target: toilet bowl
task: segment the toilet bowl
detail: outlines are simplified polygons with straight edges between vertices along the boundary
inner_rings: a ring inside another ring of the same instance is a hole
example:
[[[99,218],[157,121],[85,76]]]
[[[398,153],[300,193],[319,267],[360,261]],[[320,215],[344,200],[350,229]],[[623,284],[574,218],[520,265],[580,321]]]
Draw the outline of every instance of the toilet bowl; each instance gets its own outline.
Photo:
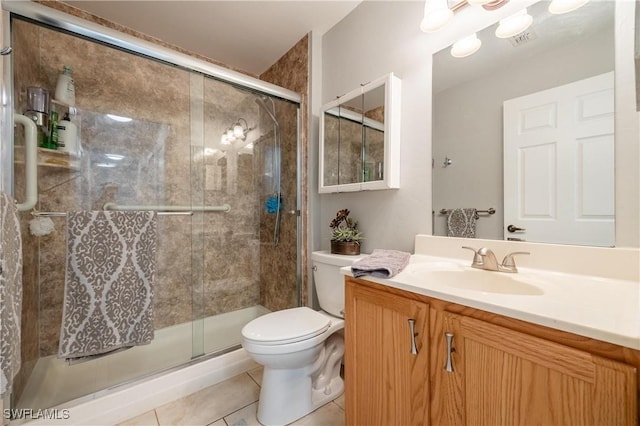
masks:
[[[258,363],[264,366],[257,417],[258,421],[266,426],[288,424],[304,416],[341,395],[344,390],[344,384],[340,371],[344,350],[343,330],[344,326],[344,278],[338,269],[348,266],[365,255],[355,256],[335,255],[328,252],[313,252],[312,256],[315,284],[321,311],[315,311],[306,307],[291,308],[266,314],[248,323],[242,330],[242,345],[249,355]]]

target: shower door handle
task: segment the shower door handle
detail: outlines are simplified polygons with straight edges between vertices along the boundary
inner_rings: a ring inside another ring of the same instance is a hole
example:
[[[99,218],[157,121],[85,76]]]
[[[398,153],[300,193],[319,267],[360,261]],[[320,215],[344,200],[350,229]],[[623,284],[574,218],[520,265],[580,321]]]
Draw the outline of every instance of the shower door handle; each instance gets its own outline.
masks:
[[[32,209],[37,203],[38,198],[37,169],[37,127],[33,120],[21,114],[14,113],[14,123],[23,125],[25,130],[25,158],[24,162],[25,172],[25,198],[24,202],[16,205],[18,211],[27,211]]]

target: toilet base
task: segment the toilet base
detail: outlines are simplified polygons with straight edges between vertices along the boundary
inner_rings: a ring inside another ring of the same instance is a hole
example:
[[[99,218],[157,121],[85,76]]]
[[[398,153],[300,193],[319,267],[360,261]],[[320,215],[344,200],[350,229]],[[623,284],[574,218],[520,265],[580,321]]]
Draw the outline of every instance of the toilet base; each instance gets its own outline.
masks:
[[[291,370],[273,369],[264,367],[259,401],[258,405],[257,418],[260,423],[267,426],[276,426],[288,424],[310,413],[341,395],[344,391],[344,380],[339,376],[335,377],[325,386],[321,389],[312,389],[312,379],[309,374],[308,368],[303,368]],[[270,386],[271,383],[287,384],[283,386]]]

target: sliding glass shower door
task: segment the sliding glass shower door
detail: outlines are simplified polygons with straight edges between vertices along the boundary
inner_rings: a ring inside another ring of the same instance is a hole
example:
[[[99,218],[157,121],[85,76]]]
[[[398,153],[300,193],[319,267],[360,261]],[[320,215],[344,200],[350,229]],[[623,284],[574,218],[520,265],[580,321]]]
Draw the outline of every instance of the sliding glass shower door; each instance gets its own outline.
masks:
[[[39,87],[55,94],[56,80],[64,65],[72,68],[76,85],[76,102],[73,108],[52,100],[51,108],[77,125],[80,151],[71,154],[41,148],[38,153],[38,220],[51,220],[53,231],[36,236],[28,226],[35,217],[26,211],[21,217],[24,246],[22,368],[14,384],[14,402],[18,408],[46,408],[182,365],[193,359],[238,347],[241,328],[247,321],[272,310],[299,305],[298,244],[298,104],[279,99],[178,66],[145,57],[13,16],[11,21],[12,55],[12,106],[17,113],[27,112],[27,87]],[[156,265],[153,299],[154,339],[150,344],[71,366],[57,357],[65,289],[66,241],[66,211],[103,210],[106,205],[115,210],[158,210]],[[24,190],[24,140],[17,129],[13,157],[15,198],[21,199]]]

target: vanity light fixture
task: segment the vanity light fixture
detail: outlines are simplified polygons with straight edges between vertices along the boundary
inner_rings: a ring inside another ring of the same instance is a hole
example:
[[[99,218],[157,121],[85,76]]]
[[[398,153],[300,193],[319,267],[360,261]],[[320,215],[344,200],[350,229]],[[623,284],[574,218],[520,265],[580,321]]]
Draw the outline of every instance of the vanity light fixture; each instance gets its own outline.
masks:
[[[464,38],[453,44],[450,52],[453,57],[459,58],[463,58],[471,55],[477,51],[481,47],[482,41],[478,38],[476,33],[473,34]]]
[[[424,32],[435,32],[444,26],[454,15],[454,13],[448,6],[447,0],[425,0],[424,16],[420,24],[420,29]]]
[[[245,140],[248,132],[255,129],[255,127],[249,127],[247,121],[243,118],[239,118],[234,125],[229,128],[222,133],[220,144],[223,145],[230,145],[235,142],[239,140]]]
[[[589,0],[552,0],[548,8],[549,12],[553,14],[561,14],[570,12],[575,10],[585,5]]]
[[[434,32],[438,30],[451,20],[457,11],[469,5],[480,5],[485,9],[490,11],[498,9],[510,0],[462,0],[450,7],[448,0],[425,0],[424,16],[419,26],[423,32]]]
[[[532,16],[527,13],[527,9],[526,8],[508,17],[501,20],[495,34],[499,38],[509,38],[518,34],[524,31],[532,24],[533,20]]]
[[[466,0],[469,5],[483,5],[485,4],[490,3],[494,0]]]

